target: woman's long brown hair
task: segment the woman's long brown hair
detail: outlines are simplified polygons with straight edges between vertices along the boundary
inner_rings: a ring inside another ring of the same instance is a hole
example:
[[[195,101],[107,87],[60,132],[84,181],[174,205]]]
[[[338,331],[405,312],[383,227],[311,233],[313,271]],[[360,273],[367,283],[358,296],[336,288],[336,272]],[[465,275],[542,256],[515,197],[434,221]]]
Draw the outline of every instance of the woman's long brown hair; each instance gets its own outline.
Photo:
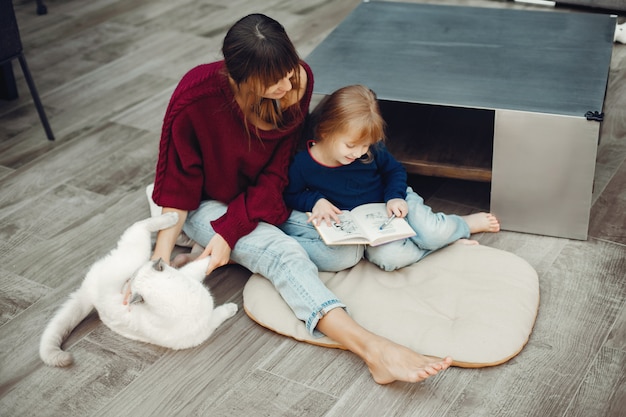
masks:
[[[261,97],[262,93],[269,87],[275,84],[293,71],[292,83],[294,92],[299,91],[300,81],[300,59],[296,50],[282,25],[274,19],[262,14],[251,14],[241,19],[232,26],[227,33],[224,40],[222,49],[228,74],[238,86],[246,82],[251,88],[243,112],[246,117],[251,112],[264,121],[280,129],[284,124],[282,108],[272,100]]]

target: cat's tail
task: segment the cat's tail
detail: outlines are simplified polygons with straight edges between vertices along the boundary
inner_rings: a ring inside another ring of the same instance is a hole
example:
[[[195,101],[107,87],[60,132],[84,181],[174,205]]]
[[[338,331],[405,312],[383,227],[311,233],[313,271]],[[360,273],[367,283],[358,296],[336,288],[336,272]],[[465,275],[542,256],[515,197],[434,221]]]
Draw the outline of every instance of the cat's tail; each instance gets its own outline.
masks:
[[[87,301],[85,294],[81,294],[81,288],[71,294],[68,299],[56,313],[50,321],[45,329],[41,339],[39,352],[40,356],[44,363],[50,366],[64,367],[73,364],[73,357],[71,353],[63,351],[61,348],[62,343],[72,331],[93,309],[93,305]]]

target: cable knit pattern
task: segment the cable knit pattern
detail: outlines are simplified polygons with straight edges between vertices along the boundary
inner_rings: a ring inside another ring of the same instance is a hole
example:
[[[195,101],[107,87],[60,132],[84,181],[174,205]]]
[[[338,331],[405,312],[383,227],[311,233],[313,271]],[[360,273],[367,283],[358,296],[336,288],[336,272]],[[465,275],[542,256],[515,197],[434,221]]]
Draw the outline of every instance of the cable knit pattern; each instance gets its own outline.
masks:
[[[302,130],[304,118],[308,111],[313,88],[313,76],[308,64],[301,62],[307,73],[307,87],[298,109],[295,104],[284,112],[285,127],[268,131],[258,130],[258,137],[254,126],[248,125],[251,137],[246,132],[243,113],[237,104],[225,74],[223,61],[196,66],[183,77],[173,94],[164,118],[153,195],[153,199],[158,205],[190,211],[196,209],[202,200],[215,199],[228,205],[227,213],[211,223],[215,230],[233,247],[239,238],[251,232],[261,220],[271,224],[281,224],[290,214],[282,199],[282,193],[287,184],[287,170]]]

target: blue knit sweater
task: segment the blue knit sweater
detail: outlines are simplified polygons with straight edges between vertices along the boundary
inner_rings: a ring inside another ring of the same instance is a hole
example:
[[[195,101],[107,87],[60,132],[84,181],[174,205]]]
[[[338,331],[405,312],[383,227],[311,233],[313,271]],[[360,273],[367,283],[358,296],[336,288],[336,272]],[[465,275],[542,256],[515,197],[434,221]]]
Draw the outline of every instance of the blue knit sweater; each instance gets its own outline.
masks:
[[[310,153],[310,147],[315,143],[311,140],[307,145],[307,149],[298,153],[291,164],[289,170],[289,183],[284,193],[284,198],[288,207],[305,212],[311,211],[316,202],[321,198],[325,198],[342,210],[349,210],[365,203],[384,202],[394,198],[406,198],[407,176],[404,168],[388,151],[382,142],[370,147],[374,158],[372,162],[366,163],[361,160],[357,160],[351,164],[335,167],[325,166],[316,161]]]

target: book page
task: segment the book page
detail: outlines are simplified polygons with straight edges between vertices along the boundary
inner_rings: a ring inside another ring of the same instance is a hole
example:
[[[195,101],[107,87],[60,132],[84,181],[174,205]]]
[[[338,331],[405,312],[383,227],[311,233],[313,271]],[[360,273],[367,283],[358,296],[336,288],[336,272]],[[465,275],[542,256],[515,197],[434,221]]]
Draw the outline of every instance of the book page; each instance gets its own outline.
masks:
[[[339,214],[340,223],[332,222],[330,227],[324,222],[316,226],[324,241],[328,244],[336,244],[340,243],[349,244],[367,243],[367,239],[349,211],[345,211]]]
[[[416,235],[406,220],[401,218],[396,218],[381,230],[380,228],[389,218],[385,203],[373,203],[360,206],[352,210],[353,215],[366,236],[373,246],[388,242],[405,238]]]
[[[391,233],[391,224],[382,230],[379,230],[380,226],[386,222],[389,217],[387,213],[386,204],[384,203],[372,203],[366,204],[357,207],[352,210],[353,215],[365,234],[372,240],[381,235]]]

